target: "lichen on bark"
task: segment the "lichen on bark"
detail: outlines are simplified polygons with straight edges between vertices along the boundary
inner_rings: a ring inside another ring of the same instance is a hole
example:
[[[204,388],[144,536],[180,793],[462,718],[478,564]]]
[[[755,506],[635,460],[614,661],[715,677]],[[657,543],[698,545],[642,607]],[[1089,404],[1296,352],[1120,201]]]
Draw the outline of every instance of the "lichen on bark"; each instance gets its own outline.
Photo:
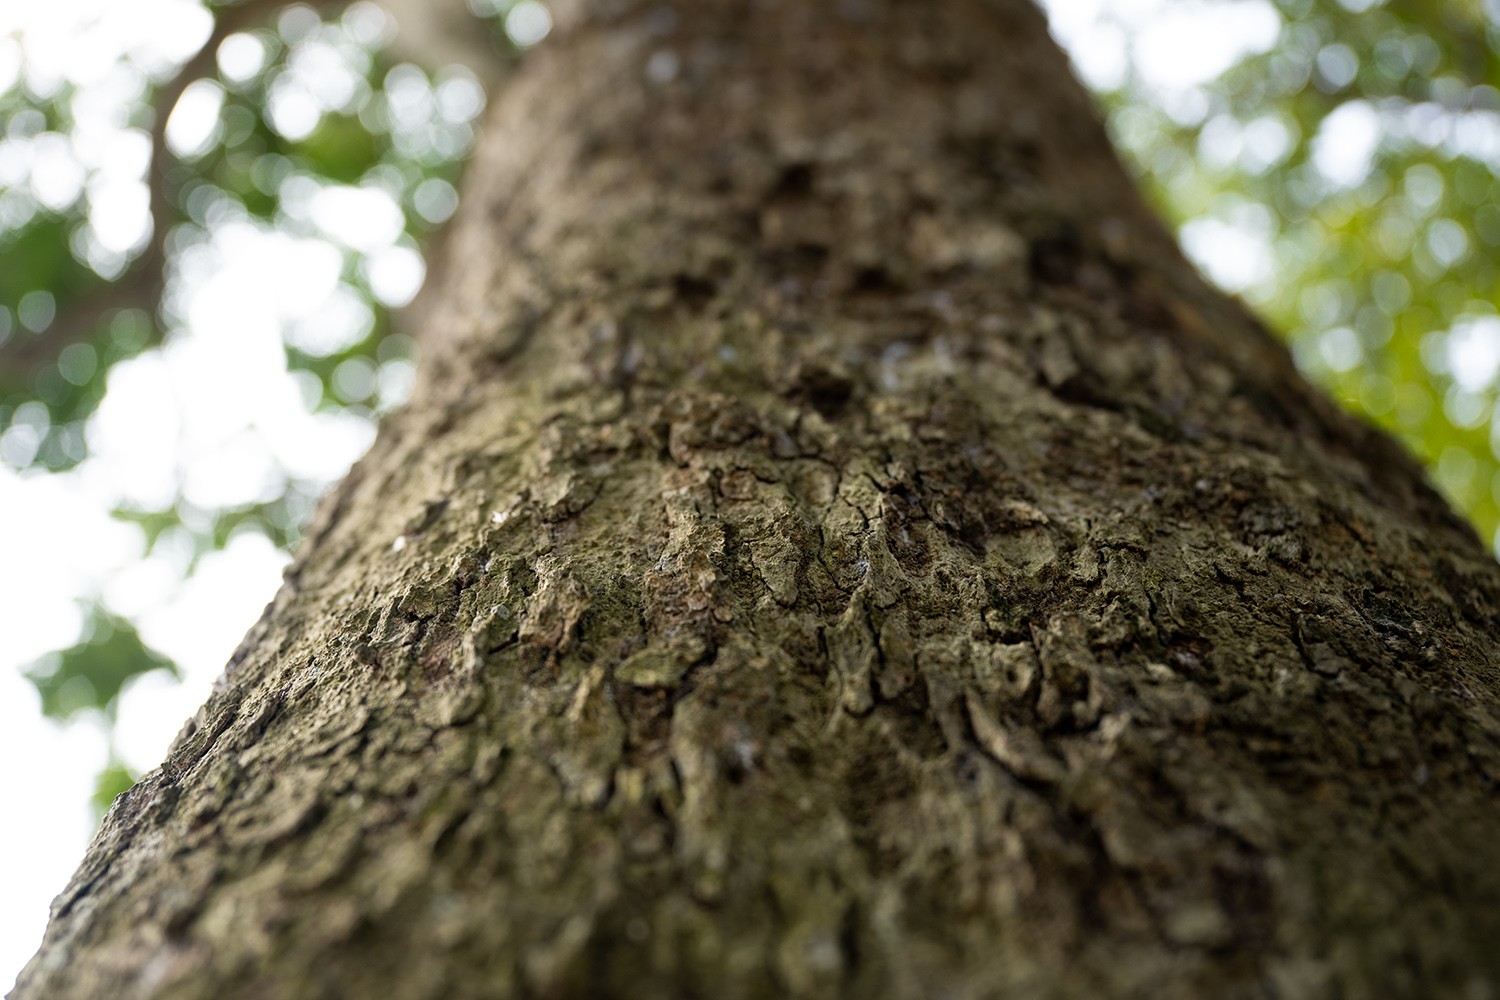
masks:
[[[1391,442],[1339,413],[1295,374],[1283,350],[1243,309],[1204,287],[1136,196],[1036,11],[1019,0],[637,3],[578,0],[499,100],[471,174],[432,317],[417,395],[320,511],[282,589],[168,759],[114,806],[13,996],[289,997],[434,996],[1479,997],[1499,989],[1500,570]]]

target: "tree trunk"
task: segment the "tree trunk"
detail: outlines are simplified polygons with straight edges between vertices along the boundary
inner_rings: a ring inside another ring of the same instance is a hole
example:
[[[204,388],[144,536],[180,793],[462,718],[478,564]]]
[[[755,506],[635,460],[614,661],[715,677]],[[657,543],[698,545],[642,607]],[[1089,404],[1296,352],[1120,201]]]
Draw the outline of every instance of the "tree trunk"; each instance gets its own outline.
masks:
[[[1282,348],[1236,304],[1203,285],[1138,199],[1037,11],[1024,0],[702,0],[690,4],[579,0],[555,6],[559,29],[500,98],[470,176],[414,399],[322,508],[281,590],[165,763],[114,804],[13,998],[653,997],[1492,997],[1500,987],[1500,569],[1390,441],[1339,413],[1295,374]]]

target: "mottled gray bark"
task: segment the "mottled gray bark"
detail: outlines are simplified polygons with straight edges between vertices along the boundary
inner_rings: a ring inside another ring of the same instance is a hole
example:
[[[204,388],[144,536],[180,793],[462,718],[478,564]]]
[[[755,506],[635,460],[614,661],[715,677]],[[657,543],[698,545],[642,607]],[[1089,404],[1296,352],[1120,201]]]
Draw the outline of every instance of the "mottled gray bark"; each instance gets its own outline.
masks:
[[[321,510],[283,588],[167,761],[113,807],[14,997],[312,998],[317,997],[1488,997],[1500,990],[1500,569],[1389,441],[1340,414],[1304,384],[1263,328],[1194,275],[1136,197],[1036,11],[1020,0],[710,0],[672,5],[578,0],[499,101],[469,182],[415,398]]]

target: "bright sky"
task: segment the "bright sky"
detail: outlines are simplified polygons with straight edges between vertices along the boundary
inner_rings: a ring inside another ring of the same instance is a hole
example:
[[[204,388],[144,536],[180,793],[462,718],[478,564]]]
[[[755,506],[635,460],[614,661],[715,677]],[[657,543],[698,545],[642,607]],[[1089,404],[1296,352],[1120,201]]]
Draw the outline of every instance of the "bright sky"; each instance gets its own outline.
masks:
[[[422,262],[401,240],[401,211],[380,186],[317,188],[281,190],[318,235],[302,237],[267,232],[247,219],[226,218],[209,243],[180,262],[184,280],[175,290],[184,322],[165,346],[117,367],[88,433],[93,458],[69,475],[19,477],[0,464],[0,554],[0,799],[16,811],[0,830],[0,992],[5,992],[40,940],[50,899],[64,887],[92,831],[88,797],[105,753],[101,729],[85,722],[62,728],[42,718],[35,691],[18,672],[21,664],[76,640],[79,595],[99,594],[110,609],[136,621],[144,638],[184,667],[185,683],[144,677],[123,695],[115,748],[137,770],[153,768],[276,588],[285,559],[259,534],[239,535],[182,583],[187,552],[169,541],[143,560],[140,533],[107,514],[122,499],[161,506],[180,488],[189,501],[207,507],[249,502],[279,488],[276,468],[322,483],[335,481],[370,442],[372,430],[362,419],[308,413],[306,385],[285,371],[283,336],[312,351],[332,352],[368,322],[368,311],[338,280],[342,252],[362,252],[375,293],[392,305],[408,300],[422,280]],[[207,37],[209,20],[196,0],[0,0],[0,93],[23,73],[40,90],[66,79],[83,90],[79,126],[67,143],[0,144],[0,187],[28,183],[36,200],[55,207],[89,199],[91,252],[104,261],[140,244],[146,234],[144,135],[118,123],[143,74],[163,78]],[[1266,0],[1053,0],[1054,25],[1091,83],[1111,87],[1124,78],[1131,44],[1147,82],[1167,95],[1219,75],[1243,54],[1273,45],[1281,22]],[[296,78],[273,97],[272,120],[287,134],[310,130],[323,109],[336,106],[356,84],[329,54],[310,48]],[[190,88],[170,122],[169,142],[187,153],[211,141],[222,93],[213,83]],[[1223,224],[1197,238],[1228,248],[1227,276],[1254,272],[1263,250]],[[243,77],[258,71],[263,52],[242,35],[219,55],[225,74]],[[545,8],[529,1],[516,8],[514,35],[546,33]],[[4,436],[0,448],[26,448],[24,436]],[[1473,340],[1490,344],[1494,332],[1484,329]],[[1352,111],[1347,128],[1365,127]]]

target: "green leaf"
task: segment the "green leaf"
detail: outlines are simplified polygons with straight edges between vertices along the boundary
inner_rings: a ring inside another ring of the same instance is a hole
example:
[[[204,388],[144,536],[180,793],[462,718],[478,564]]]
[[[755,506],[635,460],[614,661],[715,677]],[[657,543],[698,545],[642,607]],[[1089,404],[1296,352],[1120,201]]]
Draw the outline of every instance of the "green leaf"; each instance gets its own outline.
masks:
[[[362,125],[356,116],[330,114],[324,116],[316,130],[298,144],[298,149],[313,171],[336,182],[354,183],[379,161],[380,151],[376,137]]]
[[[112,719],[121,690],[133,678],[159,670],[180,676],[177,666],[168,658],[146,645],[130,622],[109,613],[96,604],[90,608],[81,640],[71,648],[47,655],[24,672],[41,696],[43,713],[50,718],[66,721],[89,709],[96,709]]]
[[[116,798],[133,786],[138,779],[137,775],[120,760],[113,760],[96,776],[95,787],[91,800],[96,816],[101,818]]]

